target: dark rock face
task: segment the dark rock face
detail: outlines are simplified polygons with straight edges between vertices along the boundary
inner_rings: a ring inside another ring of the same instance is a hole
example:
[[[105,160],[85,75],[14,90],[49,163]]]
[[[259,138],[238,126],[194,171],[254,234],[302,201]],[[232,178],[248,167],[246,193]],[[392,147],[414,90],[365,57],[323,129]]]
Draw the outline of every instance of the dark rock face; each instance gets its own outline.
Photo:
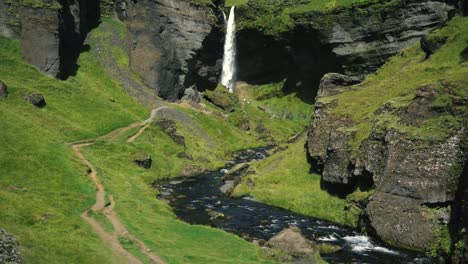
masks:
[[[150,169],[152,166],[152,160],[151,156],[147,155],[140,155],[142,156],[138,158],[133,161],[139,166],[146,169]]]
[[[27,62],[37,67],[46,74],[56,77],[65,78],[76,73],[76,61],[80,52],[87,33],[99,23],[100,14],[99,1],[89,0],[44,0],[41,7],[32,7],[28,5],[20,4],[18,0],[6,1],[2,0],[0,3],[0,35],[11,37],[21,37],[22,54]]]
[[[327,72],[339,72],[347,75],[360,77],[375,71],[391,57],[410,45],[416,43],[429,32],[446,22],[455,8],[442,1],[411,0],[395,4],[379,3],[362,4],[355,8],[340,8],[329,13],[313,12],[293,15],[294,29],[289,32],[273,37],[250,28],[242,30],[238,33],[238,43],[239,79],[251,83],[265,83],[278,82],[286,78],[285,91],[296,89],[301,92],[300,96],[305,100],[312,101],[316,94],[321,77]],[[242,8],[239,8],[239,23],[242,23]]]
[[[458,3],[460,11],[461,9],[462,15],[467,16],[468,14],[468,1],[464,0],[460,0]]]
[[[128,17],[126,21],[129,30],[130,52],[130,68],[140,75],[148,86],[155,90],[160,97],[173,101],[180,99],[184,93],[184,89],[203,82],[196,77],[216,86],[217,78],[221,64],[218,60],[222,58],[222,53],[213,48],[200,55],[200,51],[212,47],[223,48],[219,42],[220,38],[212,37],[216,32],[215,24],[219,21],[215,14],[216,6],[208,7],[204,5],[195,5],[189,1],[179,0],[175,1],[165,0],[150,1],[144,0],[129,5],[127,11]],[[196,87],[201,91],[205,87]],[[212,41],[219,41],[213,45]]]
[[[46,106],[46,102],[44,96],[40,94],[35,93],[24,97],[25,100],[35,106],[39,108],[42,108]]]
[[[55,77],[59,75],[60,65],[60,60],[59,51],[60,47],[59,28],[59,18],[56,10],[47,8],[39,9],[23,6],[20,11],[21,17],[21,49],[25,60],[29,63],[37,67],[45,73]]]
[[[321,43],[332,46],[332,51],[340,61],[344,72],[349,75],[360,75],[375,71],[391,56],[399,52],[404,48],[415,43],[432,30],[447,21],[450,13],[454,11],[454,7],[439,1],[430,1],[412,0],[389,6],[380,3],[363,5],[359,11],[345,9],[336,11],[327,18],[321,17],[314,13],[296,18],[297,23],[309,28],[318,26],[321,37]],[[330,25],[326,21],[333,21]]]
[[[0,80],[0,99],[8,97],[8,90],[6,84],[4,83]]]
[[[459,200],[460,184],[464,176],[463,167],[467,158],[467,151],[464,146],[468,135],[464,129],[453,130],[450,135],[438,141],[422,141],[394,129],[384,130],[374,127],[370,135],[362,141],[357,152],[353,154],[349,148],[351,134],[346,132],[354,125],[350,120],[333,112],[337,102],[331,100],[319,101],[325,95],[331,90],[321,87],[314,115],[309,128],[307,149],[314,168],[321,173],[324,185],[345,187],[351,191],[358,187],[375,185],[375,193],[365,209],[368,220],[368,229],[384,241],[398,246],[420,250],[424,250],[435,239],[434,230],[451,222],[450,205]],[[409,126],[419,127],[427,120],[450,112],[458,106],[450,106],[446,109],[434,109],[430,104],[442,93],[429,85],[419,88],[415,93],[415,97],[407,107],[399,110],[400,122]],[[391,106],[385,105],[375,113],[395,111]],[[345,91],[346,87],[332,86],[333,94]],[[330,77],[326,76],[322,83],[326,84]],[[457,217],[461,217],[462,213],[456,213]]]
[[[23,263],[20,253],[20,249],[19,244],[13,236],[2,229],[0,229],[0,263],[19,264]]]

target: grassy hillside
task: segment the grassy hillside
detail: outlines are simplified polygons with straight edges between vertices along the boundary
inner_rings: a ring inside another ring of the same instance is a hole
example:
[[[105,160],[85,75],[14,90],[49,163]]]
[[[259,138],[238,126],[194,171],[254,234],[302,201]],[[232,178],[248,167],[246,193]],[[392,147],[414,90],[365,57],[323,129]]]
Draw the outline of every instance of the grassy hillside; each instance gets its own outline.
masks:
[[[104,69],[96,59],[101,52],[111,49],[116,61],[126,61],[115,48],[99,42],[104,34],[99,27],[90,36],[91,50],[80,54],[78,74],[64,82],[44,75],[22,61],[18,41],[0,37],[0,79],[8,85],[10,96],[0,100],[0,198],[0,226],[17,236],[22,246],[25,260],[31,263],[118,263],[122,261],[97,237],[91,227],[79,215],[95,202],[95,187],[87,176],[87,169],[76,158],[67,142],[97,137],[113,130],[147,118],[149,111],[124,92],[118,83],[109,77],[109,69]],[[197,126],[207,133],[211,140],[202,146],[194,135],[180,127],[180,133],[186,135],[187,152],[193,155],[193,160],[179,159],[176,154],[184,150],[156,127],[151,127],[134,144],[126,144],[122,138],[109,142],[103,142],[82,150],[96,166],[106,189],[117,201],[116,213],[129,230],[146,243],[152,250],[171,263],[257,263],[265,261],[257,247],[233,235],[206,227],[191,226],[177,220],[167,205],[155,198],[156,192],[148,185],[156,178],[177,176],[186,165],[193,165],[208,169],[218,166],[236,149],[263,144],[254,137],[246,136],[243,131],[229,126],[214,127],[224,120],[217,115],[207,115],[195,111],[174,106],[192,117]],[[131,155],[142,152],[150,153],[155,160],[154,169],[147,171],[140,169],[133,163]],[[34,92],[43,93],[48,105],[40,110],[26,102],[22,97]],[[112,228],[99,213],[91,214],[108,229]],[[136,246],[122,238],[121,243],[131,251],[135,251]],[[99,44],[100,50],[94,48]],[[144,259],[136,252],[137,257]],[[208,159],[198,159],[202,156]]]

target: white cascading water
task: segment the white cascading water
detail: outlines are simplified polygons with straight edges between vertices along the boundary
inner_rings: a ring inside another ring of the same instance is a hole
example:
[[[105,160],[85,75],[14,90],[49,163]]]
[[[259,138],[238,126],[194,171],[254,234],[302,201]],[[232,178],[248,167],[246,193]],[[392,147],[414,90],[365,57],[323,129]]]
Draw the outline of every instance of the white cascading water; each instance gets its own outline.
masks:
[[[235,7],[233,6],[230,11],[229,17],[227,23],[227,27],[225,43],[224,48],[223,63],[221,80],[221,84],[228,88],[230,93],[234,92],[236,84],[236,35],[235,12]]]

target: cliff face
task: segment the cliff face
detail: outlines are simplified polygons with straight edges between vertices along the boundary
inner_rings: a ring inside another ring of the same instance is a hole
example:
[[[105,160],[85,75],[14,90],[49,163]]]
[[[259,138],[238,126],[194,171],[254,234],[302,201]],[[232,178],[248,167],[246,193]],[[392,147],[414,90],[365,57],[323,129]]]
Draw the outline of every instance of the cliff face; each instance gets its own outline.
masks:
[[[216,4],[208,5],[197,5],[187,0],[159,0],[157,1],[139,1],[127,7],[126,22],[129,31],[130,59],[130,65],[133,71],[139,74],[147,85],[156,91],[160,97],[172,101],[181,98],[186,88],[199,84],[199,89],[204,89],[208,86],[215,87],[218,80],[222,56],[222,35],[215,24],[224,22],[220,18],[220,13]]]
[[[21,39],[22,53],[26,61],[37,67],[46,74],[56,77],[66,78],[70,75],[74,75],[77,67],[76,61],[81,50],[83,42],[88,32],[99,23],[100,14],[99,1],[85,0],[60,0],[62,1],[48,0],[40,1],[34,5],[24,4],[17,0],[12,1],[0,0],[0,35],[8,37],[18,37]]]
[[[442,48],[425,61],[425,55],[419,47],[413,47],[399,58],[395,58],[374,76],[362,84],[354,85],[352,78],[338,74],[328,74],[322,80],[313,117],[309,128],[307,148],[314,168],[320,172],[325,186],[333,190],[375,189],[375,193],[369,201],[362,216],[369,230],[385,241],[398,246],[421,250],[427,249],[431,244],[439,242],[439,230],[449,228],[463,216],[463,193],[467,186],[463,183],[464,169],[468,156],[466,122],[468,116],[466,111],[467,95],[463,91],[467,80],[458,76],[466,75],[466,60],[462,57],[464,40],[458,39],[452,30],[462,30],[464,21],[461,17],[448,28],[454,27],[459,29],[444,29],[437,32],[434,39],[450,39]],[[434,65],[454,69],[453,72],[431,72]]]
[[[288,84],[293,85],[300,83],[301,90],[306,90],[313,99],[321,77],[328,72],[338,72],[360,77],[373,72],[383,65],[388,58],[412,44],[418,42],[420,38],[432,30],[444,24],[455,12],[455,8],[443,1],[433,1],[411,0],[362,4],[341,8],[331,11],[314,11],[290,14],[291,20],[291,28],[284,32],[271,33],[254,23],[249,24],[255,15],[249,13],[249,6],[239,8],[239,22],[241,30],[239,34],[239,73],[240,78],[249,82],[263,81],[264,82],[288,79]],[[249,54],[255,54],[254,58]]]

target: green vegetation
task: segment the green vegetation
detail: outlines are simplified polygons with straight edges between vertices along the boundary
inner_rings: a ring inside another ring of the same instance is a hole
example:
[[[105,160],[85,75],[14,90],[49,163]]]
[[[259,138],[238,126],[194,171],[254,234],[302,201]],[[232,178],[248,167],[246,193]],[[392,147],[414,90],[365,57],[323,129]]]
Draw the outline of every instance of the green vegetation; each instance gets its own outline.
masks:
[[[254,0],[249,1],[227,1],[225,6],[238,5],[238,14],[239,20],[237,30],[248,29],[255,29],[272,36],[278,36],[291,30],[296,22],[303,24],[314,24],[314,28],[327,28],[338,19],[333,11],[337,9],[344,9],[339,16],[346,17],[355,17],[366,16],[371,17],[379,24],[381,17],[379,12],[402,3],[398,0],[387,1],[381,0]],[[313,13],[313,15],[302,18],[300,15],[306,13]]]
[[[2,135],[0,141],[0,201],[0,226],[17,236],[22,246],[25,261],[37,263],[122,263],[119,257],[100,240],[89,225],[79,215],[95,202],[95,186],[86,175],[88,170],[78,161],[67,142],[93,138],[148,117],[149,111],[124,92],[97,60],[98,54],[94,48],[106,33],[97,28],[90,36],[91,51],[82,53],[78,62],[79,70],[76,76],[62,81],[40,74],[38,70],[22,61],[18,41],[0,37],[0,79],[8,85],[10,94],[8,98],[0,100],[0,130]],[[117,203],[116,212],[130,231],[143,241],[155,252],[171,263],[258,263],[267,262],[258,247],[235,236],[209,227],[193,226],[178,221],[167,204],[154,198],[156,193],[149,185],[154,179],[178,176],[186,167],[204,169],[220,166],[233,150],[264,144],[255,138],[246,136],[245,132],[230,126],[218,126],[224,120],[217,114],[207,115],[188,109],[178,109],[189,115],[200,129],[208,134],[207,140],[194,142],[197,135],[190,128],[180,127],[181,133],[185,135],[186,148],[174,142],[156,126],[152,125],[137,141],[131,144],[124,143],[125,136],[114,142],[102,142],[81,151],[98,167],[98,172],[108,193],[113,195]],[[136,166],[130,156],[143,151],[150,153],[157,162],[153,170],[146,171]],[[36,108],[25,101],[22,97],[34,92],[43,93],[48,105],[43,109]],[[110,52],[120,67],[124,68],[128,59],[115,48]],[[90,214],[108,230],[113,228],[101,213]],[[140,258],[135,245],[121,238],[123,245]],[[178,158],[177,154],[184,151],[190,154],[193,160]],[[101,44],[100,49],[113,49],[109,44]],[[103,26],[109,26],[110,21],[104,21]]]
[[[216,138],[217,130],[207,131],[216,133],[207,138],[197,137],[191,127],[180,123],[176,131],[185,138],[186,152],[191,159],[179,158],[177,154],[184,151],[184,146],[176,143],[154,122],[134,143],[128,143],[124,142],[134,131],[125,134],[113,141],[99,143],[87,148],[83,149],[84,154],[98,169],[98,173],[108,193],[113,196],[116,202],[116,211],[119,217],[129,230],[133,234],[140,238],[144,243],[171,263],[266,263],[259,248],[237,237],[219,230],[201,226],[192,226],[178,220],[169,207],[164,201],[155,199],[157,191],[148,187],[156,179],[181,176],[181,171],[188,167],[205,169],[220,166],[221,160],[214,161],[218,157],[227,157],[222,153],[208,147],[212,138],[215,142],[215,146],[220,146],[229,153],[229,148],[235,146],[234,139],[242,146],[242,138],[237,135],[230,134],[233,138],[231,144],[222,145],[222,138]],[[154,166],[148,170],[139,167],[133,162],[132,157],[141,151],[153,157]],[[184,110],[195,115],[194,110]],[[206,123],[201,122],[199,127],[203,128]],[[236,131],[236,128],[229,128],[225,130]],[[226,134],[224,139],[229,142]],[[127,241],[130,247],[131,243]]]
[[[148,116],[148,111],[122,92],[119,86],[110,79],[96,62],[92,53],[83,53],[79,60],[80,70],[77,76],[63,82],[44,75],[22,61],[18,41],[0,38],[0,79],[8,85],[10,93],[8,98],[0,101],[0,129],[2,136],[0,142],[1,167],[0,184],[0,211],[1,227],[17,235],[24,249],[23,253],[27,261],[38,263],[119,263],[109,248],[105,247],[92,230],[79,216],[94,200],[94,188],[85,175],[86,169],[77,162],[69,146],[65,142],[94,137]],[[44,95],[49,106],[39,110],[26,102],[22,97],[34,92],[38,92]]]
[[[271,156],[264,160],[254,164],[255,174],[247,176],[243,179],[241,184],[234,190],[234,195],[239,196],[250,194],[260,201],[273,205],[289,209],[299,213],[339,223],[345,224],[345,213],[344,208],[346,204],[345,200],[332,196],[327,192],[320,189],[320,176],[318,175],[309,173],[310,165],[307,161],[304,146],[304,137],[296,143],[288,145],[288,149]],[[254,187],[249,187],[248,181],[254,181]]]
[[[441,141],[452,135],[463,126],[463,116],[467,116],[468,110],[463,101],[468,95],[467,85],[468,63],[462,56],[463,52],[467,47],[468,19],[463,17],[455,17],[447,26],[436,31],[430,36],[447,38],[447,43],[428,59],[425,61],[425,53],[420,49],[419,45],[415,45],[406,50],[399,55],[393,57],[379,70],[375,74],[371,75],[362,83],[353,87],[351,91],[334,96],[321,99],[325,103],[336,99],[339,105],[333,110],[334,114],[351,119],[356,125],[349,128],[351,139],[349,146],[353,154],[357,153],[362,141],[368,137],[372,130],[383,131],[394,129],[404,133],[411,138],[432,143]],[[441,115],[428,119],[420,126],[411,126],[402,124],[399,117],[400,110],[406,108],[411,102],[415,96],[415,91],[423,86],[430,87],[441,95],[433,104],[432,108],[439,111]],[[384,106],[391,110],[378,111]]]
[[[241,100],[242,110],[244,114],[250,122],[251,129],[258,133],[263,137],[269,137],[278,142],[282,142],[287,141],[287,139],[304,131],[309,123],[311,114],[313,113],[313,105],[312,105],[301,100],[296,93],[285,94],[282,89],[283,82],[278,83],[268,84],[257,86],[246,86],[238,87],[237,91],[238,95]]]
[[[439,228],[434,231],[434,236],[435,238],[433,243],[426,248],[426,253],[430,256],[436,257],[439,256],[449,256],[451,252],[451,247],[452,243],[448,226],[447,227],[446,225]]]

